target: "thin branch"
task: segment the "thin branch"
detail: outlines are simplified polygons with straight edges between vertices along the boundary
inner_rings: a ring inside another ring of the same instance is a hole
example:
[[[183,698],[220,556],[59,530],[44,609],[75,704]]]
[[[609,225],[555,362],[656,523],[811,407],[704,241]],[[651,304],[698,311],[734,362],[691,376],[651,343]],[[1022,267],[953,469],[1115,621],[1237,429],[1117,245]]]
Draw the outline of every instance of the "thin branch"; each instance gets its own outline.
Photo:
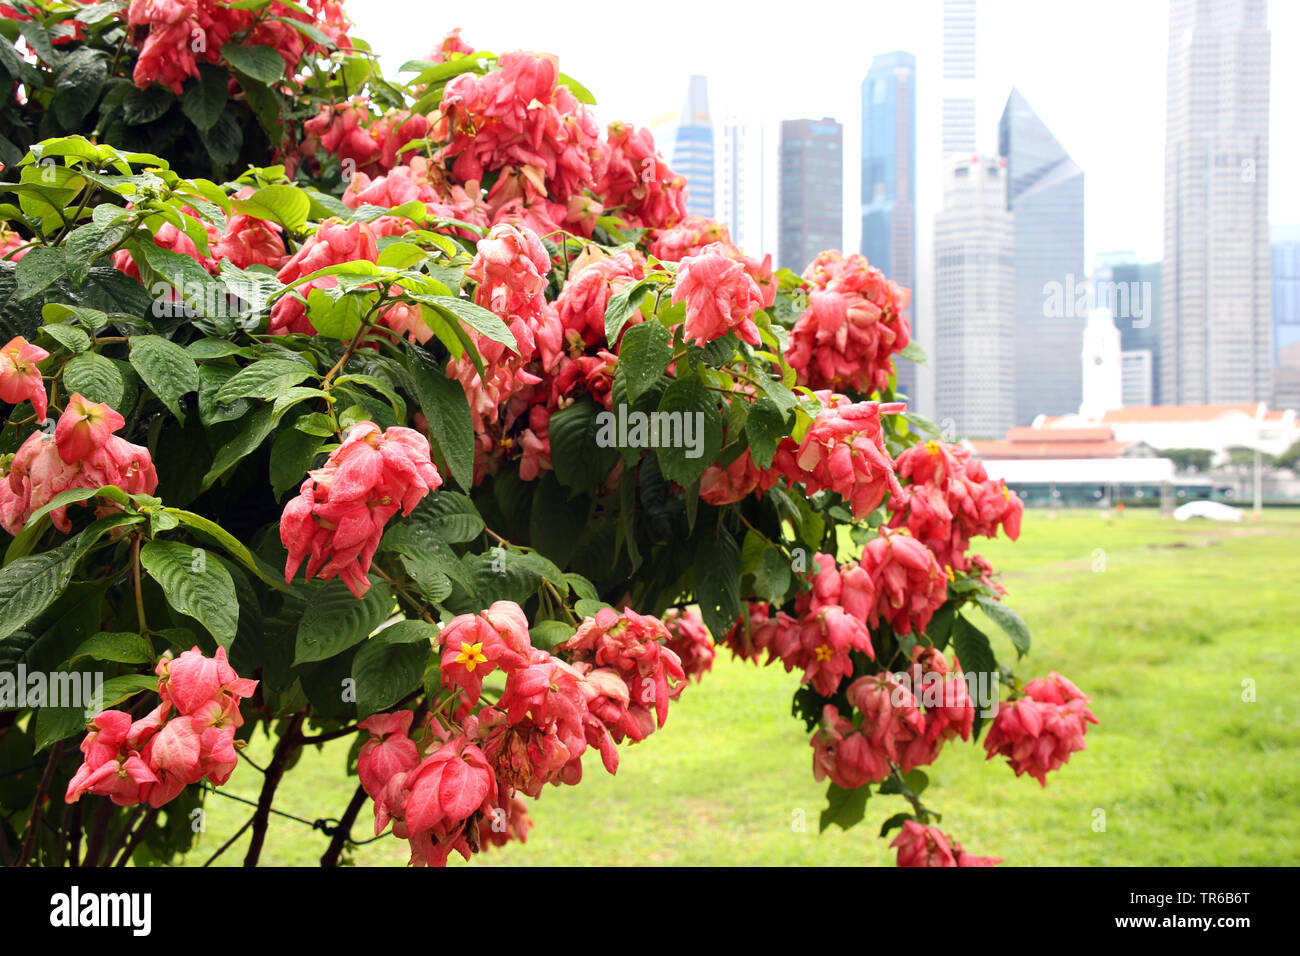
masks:
[[[201,865],[204,868],[208,867],[232,845],[236,842],[243,833],[253,824],[256,814],[254,814],[219,848],[218,848],[208,860]]]
[[[61,741],[54,744],[52,750],[36,792],[32,814],[28,826],[28,831],[15,866],[20,867],[26,866],[34,854],[36,842],[47,794],[57,765],[62,755],[63,747]]]
[[[346,844],[351,842],[351,830],[354,823],[367,798],[365,788],[359,785],[356,789],[334,832],[329,846],[319,862],[322,867],[336,867],[341,854]]]
[[[269,822],[272,802],[287,765],[294,751],[301,745],[301,728],[308,712],[304,709],[295,714],[277,744],[271,760],[266,769],[264,783],[252,822],[253,834],[244,862],[245,867],[256,866],[264,844]]]

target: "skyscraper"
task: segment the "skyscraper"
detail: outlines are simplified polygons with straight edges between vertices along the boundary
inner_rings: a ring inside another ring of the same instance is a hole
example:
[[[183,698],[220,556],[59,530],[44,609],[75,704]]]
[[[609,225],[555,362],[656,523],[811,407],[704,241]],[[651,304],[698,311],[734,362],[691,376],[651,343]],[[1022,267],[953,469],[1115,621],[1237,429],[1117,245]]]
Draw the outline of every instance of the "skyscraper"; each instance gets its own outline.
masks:
[[[1231,403],[1269,399],[1272,331],[1268,221],[1268,136],[1270,48],[1266,0],[1171,0],[1167,73],[1164,242],[1162,282],[1161,397],[1170,404]]]
[[[842,249],[843,143],[843,125],[830,118],[819,120],[786,120],[781,123],[780,157],[778,267],[802,272],[817,254],[828,249]]]
[[[674,171],[687,180],[687,212],[712,218],[715,214],[714,197],[714,184],[715,168],[713,127],[708,108],[707,78],[699,75],[691,75],[685,103],[677,120],[671,164]]]
[[[1274,226],[1271,231],[1272,253],[1273,364],[1272,405],[1276,408],[1300,408],[1300,225]]]
[[[959,436],[998,439],[1014,424],[1015,402],[1015,279],[1013,261],[1015,250],[1015,220],[1006,203],[1007,171],[1002,159],[966,156],[947,162],[942,210],[935,219],[935,337],[936,415],[942,425],[950,421]]]
[[[876,56],[861,88],[862,118],[862,233],[861,250],[868,260],[898,284],[912,290],[916,285],[915,158],[915,57],[903,51]],[[915,397],[916,367],[911,361],[898,359],[898,390],[910,397]],[[914,300],[905,313],[913,326],[913,338],[916,334]]]
[[[1161,262],[1139,263],[1135,254],[1130,251],[1100,254],[1093,281],[1096,306],[1109,308],[1120,333],[1125,365],[1133,393],[1125,398],[1125,405],[1147,405],[1160,404],[1160,338],[1161,334],[1160,287]]]
[[[764,196],[767,187],[766,136],[762,122],[736,117],[727,117],[720,126],[718,148],[719,167],[716,182],[717,218],[728,227],[733,242],[748,254],[761,257],[769,250],[764,248],[765,217],[766,207]]]
[[[1007,165],[1006,206],[1015,216],[1015,423],[1028,426],[1038,414],[1059,415],[1077,412],[1082,396],[1081,354],[1084,327],[1092,304],[1069,293],[1087,284],[1084,268],[1084,175],[1017,89],[1012,90],[999,123],[999,151]]]
[[[975,96],[977,16],[976,0],[944,0],[942,20],[943,41],[942,74],[942,119],[941,146],[944,157],[955,155],[968,156],[976,151],[976,100]]]

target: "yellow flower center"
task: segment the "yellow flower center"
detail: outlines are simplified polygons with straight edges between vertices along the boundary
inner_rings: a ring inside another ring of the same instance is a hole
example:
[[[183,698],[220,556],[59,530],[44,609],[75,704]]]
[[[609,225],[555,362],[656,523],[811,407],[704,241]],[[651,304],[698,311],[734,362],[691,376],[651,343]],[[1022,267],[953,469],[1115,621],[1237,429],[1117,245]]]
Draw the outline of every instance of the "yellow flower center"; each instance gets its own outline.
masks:
[[[951,565],[945,565],[945,572],[947,577],[950,582],[955,582],[955,574]]]
[[[928,454],[936,456],[940,454],[941,448],[940,443],[934,440],[931,440],[926,443],[926,447]]]
[[[815,649],[815,653],[817,660],[822,662],[829,661],[832,657],[834,653],[832,649],[826,644],[822,644]]]
[[[486,656],[482,654],[482,643],[472,643],[462,642],[459,653],[455,659],[455,663],[463,664],[468,672],[473,672],[479,664],[487,662]]]

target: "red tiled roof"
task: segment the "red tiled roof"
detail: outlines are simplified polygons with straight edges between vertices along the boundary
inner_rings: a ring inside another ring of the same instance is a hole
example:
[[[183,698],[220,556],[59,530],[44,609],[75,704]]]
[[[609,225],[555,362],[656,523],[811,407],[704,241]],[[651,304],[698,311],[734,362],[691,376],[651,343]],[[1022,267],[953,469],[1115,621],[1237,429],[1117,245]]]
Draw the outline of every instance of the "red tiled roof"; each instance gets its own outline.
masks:
[[[1025,442],[1102,442],[1114,440],[1113,430],[1108,427],[1081,427],[1077,428],[1053,427],[1050,432],[1045,434],[1045,429],[1028,426],[1012,427],[1006,434],[1006,441],[1014,443]]]
[[[1253,418],[1257,416],[1263,406],[1259,403],[1243,403],[1239,404],[1145,406],[1129,407],[1107,411],[1103,414],[1102,421],[1107,424],[1209,421],[1232,412],[1238,412]]]
[[[1122,456],[1134,443],[1117,441],[1014,441],[995,440],[991,441],[970,441],[971,447],[978,458],[1004,459],[1073,459],[1110,458]]]

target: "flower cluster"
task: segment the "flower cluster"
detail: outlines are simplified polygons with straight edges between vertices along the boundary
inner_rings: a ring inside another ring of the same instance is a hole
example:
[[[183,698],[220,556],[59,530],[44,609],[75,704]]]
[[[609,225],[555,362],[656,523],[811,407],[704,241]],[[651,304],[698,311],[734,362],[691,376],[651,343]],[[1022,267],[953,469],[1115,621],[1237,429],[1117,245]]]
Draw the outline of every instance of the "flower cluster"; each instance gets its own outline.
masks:
[[[375,803],[376,834],[392,820],[394,835],[410,841],[413,865],[442,865],[454,850],[467,858],[487,841],[499,846],[511,837],[523,839],[531,825],[519,795],[537,797],[546,784],[575,784],[582,778],[581,758],[589,747],[597,748],[609,773],[618,768],[616,741],[642,739],[665,720],[668,700],[680,693],[685,678],[675,654],[662,644],[670,636],[663,623],[652,617],[607,609],[584,621],[573,638],[555,649],[573,656],[571,664],[531,645],[527,618],[516,603],[500,600],[481,613],[461,615],[448,622],[440,634],[442,684],[454,690],[460,705],[449,725],[428,717],[412,735],[412,711],[373,715],[360,725],[371,734],[357,758],[360,781]],[[478,710],[484,679],[498,670],[504,674],[504,688],[497,702]]]
[[[880,415],[901,413],[906,407],[899,403],[853,402],[845,396],[824,390],[815,393],[822,406],[800,442],[786,437],[778,447],[772,466],[790,485],[802,483],[810,495],[827,489],[841,495],[849,504],[855,518],[861,519],[879,506],[886,496],[900,490],[893,464],[884,444]]]
[[[481,181],[485,174],[509,168],[524,171],[526,197],[560,209],[561,220],[567,213],[567,202],[599,179],[606,159],[599,128],[592,114],[560,80],[556,58],[521,51],[500,56],[497,69],[483,75],[464,73],[447,83],[431,135],[446,144],[440,155],[453,161],[452,173],[459,182]]]
[[[286,77],[291,77],[304,56],[324,55],[327,51],[323,45],[307,39],[291,20],[324,33],[335,46],[345,42],[348,26],[340,0],[308,0],[302,5],[271,2],[266,15],[256,15],[253,10],[241,10],[215,0],[131,0],[126,17],[140,51],[133,75],[134,84],[142,90],[157,82],[180,96],[186,79],[199,76],[198,63],[222,64],[222,47],[233,41],[249,46],[270,47],[284,60]]]
[[[0,351],[0,399],[13,405],[26,400],[31,402],[37,423],[46,421],[47,405],[47,396],[38,364],[49,357],[49,353],[43,349],[30,343],[23,336],[17,336],[8,342]]]
[[[73,489],[96,489],[113,484],[129,494],[152,494],[157,488],[158,478],[148,449],[131,443],[113,433],[125,425],[124,417],[106,404],[90,402],[75,392],[69,399],[52,435],[42,431],[33,432],[14,455],[6,480],[0,481],[0,526],[11,534],[18,534],[32,513],[43,507],[61,493]],[[65,533],[72,529],[65,504],[49,512],[54,526]]]
[[[107,796],[121,807],[143,803],[156,808],[173,800],[186,786],[206,779],[217,785],[227,782],[237,763],[235,732],[243,723],[239,703],[253,694],[259,681],[241,678],[228,663],[224,648],[219,647],[213,658],[205,657],[197,646],[173,659],[167,654],[157,664],[159,705],[137,721],[126,711],[106,710],[95,717],[80,747],[85,759],[68,784],[65,799],[70,804],[86,793]]]
[[[707,246],[698,253],[681,260],[672,294],[672,303],[686,302],[686,315],[683,329],[686,341],[702,346],[735,330],[740,339],[752,345],[760,344],[759,332],[752,319],[755,312],[763,306],[763,297],[758,287],[741,262],[729,255],[726,247],[719,243]]]
[[[712,640],[697,607],[689,607],[685,609],[670,608],[663,614],[662,621],[670,636],[667,646],[679,659],[687,679],[700,680],[704,673],[711,670],[716,654]]]
[[[799,383],[812,388],[852,389],[863,394],[887,388],[892,370],[891,356],[903,350],[911,340],[910,324],[903,313],[910,299],[910,291],[899,287],[857,253],[846,257],[835,250],[821,253],[806,269],[803,277],[812,287],[807,308],[799,317],[791,332],[787,360],[799,373]]]
[[[903,823],[901,832],[890,845],[898,849],[898,867],[987,867],[1001,863],[1002,859],[975,856],[964,851],[959,843],[953,841],[937,827],[924,825],[913,820],[908,820]]]
[[[280,526],[280,539],[288,551],[285,572],[285,582],[291,581],[300,566],[307,560],[305,578],[341,579],[358,598],[369,590],[369,567],[388,520],[399,511],[408,516],[423,497],[440,486],[442,479],[430,459],[430,443],[420,432],[399,425],[383,430],[373,422],[361,421],[352,426],[342,444],[332,452],[323,466],[309,472],[297,495],[285,505]]]
[[[1090,699],[1068,679],[1052,670],[1047,678],[1040,678],[1026,683],[1023,697],[1001,704],[984,742],[988,760],[1001,754],[1019,777],[1025,772],[1045,786],[1047,773],[1064,765],[1073,753],[1084,749],[1087,724],[1099,722],[1087,705]]]
[[[976,566],[982,571],[988,566],[979,555],[967,556],[971,538],[976,536],[995,537],[1000,526],[1013,541],[1019,536],[1023,505],[1018,496],[1001,480],[991,480],[982,464],[967,449],[930,440],[901,452],[895,463],[899,479],[910,482],[894,494],[890,502],[890,527],[907,529],[933,552],[940,565],[955,572],[965,572]]]

